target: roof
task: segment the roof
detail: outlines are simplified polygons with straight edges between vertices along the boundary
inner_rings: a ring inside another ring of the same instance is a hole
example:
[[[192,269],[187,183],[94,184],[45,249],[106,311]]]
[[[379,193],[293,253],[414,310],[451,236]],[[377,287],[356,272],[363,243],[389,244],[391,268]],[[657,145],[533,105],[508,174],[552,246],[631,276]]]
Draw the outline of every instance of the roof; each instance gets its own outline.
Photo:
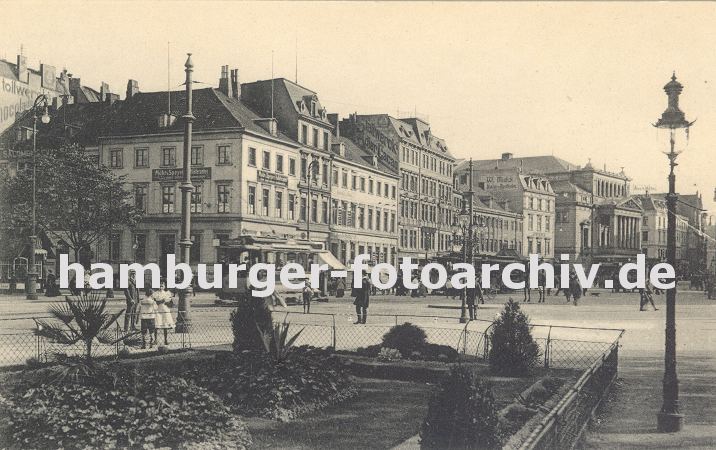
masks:
[[[277,136],[273,136],[254,121],[262,119],[240,101],[213,88],[193,90],[193,102],[192,109],[195,119],[193,123],[193,132],[222,129],[239,128],[267,137],[289,141],[291,140],[279,132]],[[182,132],[184,126],[182,120],[175,120],[173,124],[162,128],[159,123],[159,117],[167,112],[167,92],[156,92],[146,93],[140,92],[123,102],[101,131],[102,135],[120,136],[125,135],[174,133]],[[186,91],[171,91],[171,114],[178,118],[184,114],[186,107]]]
[[[583,189],[577,185],[567,180],[563,180],[551,181],[550,179],[550,184],[552,188],[555,193],[562,193],[569,192],[581,194],[590,194],[589,192]]]
[[[17,76],[17,66],[16,64],[0,58],[0,76],[9,79],[15,80],[19,80]],[[63,92],[63,87],[58,78],[56,78],[54,90],[58,92]],[[28,67],[27,69],[29,73],[31,73],[39,77],[41,76],[41,72],[32,68]]]
[[[334,137],[334,142],[344,143],[345,147],[345,156],[343,159],[361,166],[376,170],[386,175],[396,177],[399,175],[391,169],[391,168],[379,159],[378,159],[376,167],[372,163],[373,154],[370,152],[360,147],[351,140],[343,136],[339,137]]]
[[[254,97],[252,103],[255,107],[261,103],[257,97],[270,98],[268,91],[273,83],[273,92],[275,96],[281,95],[282,92],[287,95],[295,111],[299,114],[310,117],[314,120],[324,123],[328,127],[334,126],[328,121],[325,109],[321,104],[316,92],[302,86],[294,82],[284,78],[273,78],[275,79],[262,80],[241,84],[242,91]],[[310,106],[311,101],[315,101],[317,115],[311,115]],[[305,111],[301,106],[302,104],[309,109]],[[321,110],[325,113],[320,114]]]
[[[546,156],[514,157],[507,159],[473,160],[473,168],[476,170],[488,170],[498,168],[521,168],[524,172],[528,172],[538,174],[545,174],[572,171],[581,169],[581,167],[560,158],[550,155]],[[463,161],[461,166],[467,163]]]
[[[420,119],[416,118],[398,119],[387,114],[373,114],[371,115],[358,115],[359,118],[363,118],[373,122],[378,121],[383,122],[379,125],[386,125],[393,128],[395,132],[400,138],[409,142],[415,145],[429,148],[439,154],[444,154],[453,160],[454,157],[450,152],[444,139],[433,135],[428,124]]]

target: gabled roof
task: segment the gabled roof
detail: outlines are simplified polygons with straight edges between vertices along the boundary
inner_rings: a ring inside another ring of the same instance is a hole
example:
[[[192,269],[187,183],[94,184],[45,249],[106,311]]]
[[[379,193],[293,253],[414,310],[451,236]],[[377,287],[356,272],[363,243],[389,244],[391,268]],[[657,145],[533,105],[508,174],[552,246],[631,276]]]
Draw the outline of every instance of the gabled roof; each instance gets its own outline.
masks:
[[[286,95],[289,99],[295,111],[299,114],[310,117],[314,120],[324,123],[327,126],[332,127],[332,124],[328,121],[326,112],[321,116],[320,112],[325,110],[318,98],[317,93],[296,83],[284,78],[276,78],[267,80],[259,80],[254,82],[242,84],[242,92],[245,88],[248,92],[252,92],[255,97],[256,95],[263,96],[270,95],[270,87],[273,81],[273,90],[274,96]],[[311,115],[310,106],[312,101],[316,101],[316,109],[317,115]],[[259,104],[259,99],[253,99],[253,102]],[[300,105],[304,105],[307,109],[304,110]],[[258,88],[258,92],[254,92],[254,88]]]
[[[339,142],[345,144],[345,155],[344,159],[364,167],[381,172],[389,176],[397,177],[399,175],[388,166],[378,159],[377,166],[372,165],[373,154],[370,152],[360,147],[351,140],[342,136],[340,137],[334,137],[334,142]]]
[[[177,133],[183,131],[184,124],[180,118],[184,113],[186,108],[186,98],[185,91],[173,91],[169,94],[171,98],[171,112],[177,118],[172,125],[164,127],[160,126],[159,117],[167,112],[167,92],[138,93],[124,101],[114,114],[111,120],[107,122],[100,133],[105,136],[115,136],[145,134]],[[266,137],[288,141],[287,137],[280,133],[275,137],[254,122],[262,118],[253,112],[240,101],[226,95],[214,88],[206,88],[193,91],[193,100],[192,111],[195,118],[192,131],[197,132],[212,130],[231,129],[240,128]]]

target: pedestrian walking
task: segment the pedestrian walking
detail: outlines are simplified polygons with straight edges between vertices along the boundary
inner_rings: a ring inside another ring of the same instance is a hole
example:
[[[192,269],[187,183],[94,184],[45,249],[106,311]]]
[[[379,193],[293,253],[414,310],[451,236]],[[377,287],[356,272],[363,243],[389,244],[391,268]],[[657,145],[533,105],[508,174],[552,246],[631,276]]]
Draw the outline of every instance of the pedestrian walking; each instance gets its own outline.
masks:
[[[90,284],[91,273],[89,269],[86,269],[84,275],[84,288],[83,293],[85,297],[85,298],[90,294],[92,290]]]
[[[157,339],[156,325],[157,305],[153,297],[153,290],[148,288],[145,292],[144,298],[140,302],[139,308],[140,310],[141,328],[142,340],[142,349],[146,349],[146,337],[149,333],[149,347],[152,348]]]
[[[651,287],[649,282],[647,281],[644,288],[639,288],[640,300],[640,311],[645,311],[645,307],[647,306],[647,303],[650,303],[654,311],[658,310],[655,305],[653,299]]]
[[[361,287],[357,288],[354,288],[354,294],[355,298],[354,303],[356,310],[357,320],[354,324],[365,324],[367,319],[367,312],[369,304],[370,292],[371,286],[367,274],[364,274],[361,281]]]
[[[136,284],[135,275],[132,271],[129,275],[127,288],[124,289],[124,293],[126,305],[124,320],[124,331],[132,330],[136,330],[136,312],[139,300],[139,293]]]
[[[577,277],[576,273],[573,269],[570,273],[570,284],[569,288],[571,295],[573,299],[573,305],[578,307],[578,302],[582,294],[582,290]]]
[[[555,296],[559,296],[560,292],[562,291],[561,282],[559,275],[555,272],[554,279],[554,286],[556,287]]]
[[[166,287],[166,285],[163,281],[160,286],[160,290],[152,294],[156,304],[156,310],[155,329],[158,330],[163,330],[164,345],[168,345],[168,331],[174,328],[175,323],[171,313],[170,306],[173,305],[173,295]],[[155,341],[157,341],[157,335],[155,331]]]
[[[529,279],[527,272],[527,271],[522,274],[521,279],[524,283],[524,286],[523,291],[524,297],[523,301],[526,302],[531,302],[530,292]]]
[[[542,303],[545,301],[546,289],[546,276],[544,272],[539,270],[538,275],[538,303]]]
[[[50,297],[54,297],[59,295],[59,291],[58,287],[56,283],[56,277],[52,269],[49,269],[47,274],[46,281],[45,296]]]
[[[306,280],[305,285],[302,292],[302,296],[303,314],[310,314],[311,300],[313,296],[313,290],[310,286],[309,280]]]
[[[344,278],[340,278],[337,280],[336,287],[336,295],[338,298],[342,298],[345,294],[345,287],[346,283]]]

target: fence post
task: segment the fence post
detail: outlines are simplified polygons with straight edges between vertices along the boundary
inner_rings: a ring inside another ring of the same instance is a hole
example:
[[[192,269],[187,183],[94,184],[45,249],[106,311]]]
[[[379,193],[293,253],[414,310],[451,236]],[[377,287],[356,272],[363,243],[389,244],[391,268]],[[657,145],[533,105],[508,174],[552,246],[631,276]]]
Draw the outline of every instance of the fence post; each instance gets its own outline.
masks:
[[[336,329],[336,325],[335,314],[331,314],[332,320],[332,342],[334,351],[336,350],[337,342],[337,338],[336,334],[337,330]]]
[[[116,327],[115,328],[115,347],[116,355],[118,358],[119,354],[120,348],[119,344],[120,328],[118,323],[115,323]]]
[[[37,358],[38,362],[42,362],[41,355],[41,341],[42,337],[38,335],[36,336],[37,350]]]
[[[397,327],[398,323],[398,315],[395,315],[395,324]]]
[[[549,329],[545,347],[544,366],[545,368],[549,368],[550,351],[551,341],[551,334],[552,326],[550,326]]]

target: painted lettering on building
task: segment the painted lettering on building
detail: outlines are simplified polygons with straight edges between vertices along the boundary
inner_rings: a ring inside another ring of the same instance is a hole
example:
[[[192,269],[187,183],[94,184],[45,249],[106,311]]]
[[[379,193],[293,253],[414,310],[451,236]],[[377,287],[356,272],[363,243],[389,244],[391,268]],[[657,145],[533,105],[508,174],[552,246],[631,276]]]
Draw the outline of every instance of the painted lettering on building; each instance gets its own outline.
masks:
[[[152,169],[152,181],[182,181],[184,176],[183,168],[174,168],[170,169]],[[196,167],[191,169],[191,176],[192,180],[200,180],[211,179],[211,167]]]
[[[262,170],[259,170],[257,174],[257,181],[264,183],[272,184],[286,187],[288,184],[288,177],[285,175],[275,173]]]

